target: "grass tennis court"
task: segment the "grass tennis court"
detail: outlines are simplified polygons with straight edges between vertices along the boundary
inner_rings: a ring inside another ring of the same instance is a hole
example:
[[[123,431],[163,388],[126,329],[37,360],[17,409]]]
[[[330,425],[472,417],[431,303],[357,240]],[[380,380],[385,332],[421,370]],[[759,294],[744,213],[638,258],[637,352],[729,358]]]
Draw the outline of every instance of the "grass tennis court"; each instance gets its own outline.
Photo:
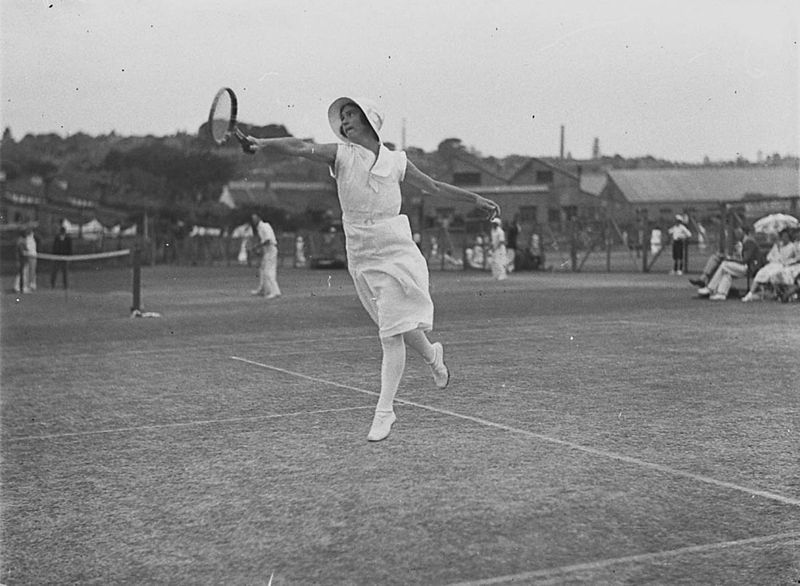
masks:
[[[72,272],[73,288],[16,296],[5,279],[2,303],[2,584],[479,584],[795,584],[800,580],[800,478],[798,431],[800,396],[800,313],[796,304],[696,301],[686,279],[659,274],[524,273],[496,283],[485,273],[432,272],[431,283],[437,314],[432,340],[443,341],[453,380],[446,391],[436,390],[421,359],[411,352],[396,408],[398,419],[388,440],[373,445],[365,441],[377,395],[380,352],[374,327],[358,303],[346,271],[280,270],[283,297],[274,303],[248,296],[256,281],[254,270],[240,267],[147,267],[142,271],[144,309],[162,317],[130,319],[130,271],[122,268]]]

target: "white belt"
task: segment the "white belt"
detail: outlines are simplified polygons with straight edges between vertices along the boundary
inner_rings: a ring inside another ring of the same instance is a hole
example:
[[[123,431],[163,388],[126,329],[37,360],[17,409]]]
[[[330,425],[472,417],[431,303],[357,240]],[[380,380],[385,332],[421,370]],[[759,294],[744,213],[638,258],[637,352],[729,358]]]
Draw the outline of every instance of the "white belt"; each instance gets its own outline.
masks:
[[[357,226],[362,225],[369,226],[398,217],[395,215],[387,215],[363,213],[349,213],[344,215],[343,216],[343,223],[345,223]]]

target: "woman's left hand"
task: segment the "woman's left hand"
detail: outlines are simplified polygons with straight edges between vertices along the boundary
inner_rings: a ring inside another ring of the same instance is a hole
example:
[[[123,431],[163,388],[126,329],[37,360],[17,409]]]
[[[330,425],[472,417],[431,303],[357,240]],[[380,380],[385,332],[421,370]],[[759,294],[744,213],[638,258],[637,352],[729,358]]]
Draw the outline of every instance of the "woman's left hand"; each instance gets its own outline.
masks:
[[[500,206],[495,202],[486,198],[479,196],[479,198],[476,202],[477,206],[481,209],[487,213],[487,219],[491,221],[493,218],[499,217],[500,213]]]

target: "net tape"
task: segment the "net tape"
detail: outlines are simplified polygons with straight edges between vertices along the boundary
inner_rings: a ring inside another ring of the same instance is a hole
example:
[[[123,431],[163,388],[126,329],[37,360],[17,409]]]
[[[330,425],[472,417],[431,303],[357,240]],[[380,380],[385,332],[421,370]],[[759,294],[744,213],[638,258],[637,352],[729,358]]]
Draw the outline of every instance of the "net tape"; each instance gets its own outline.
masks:
[[[123,256],[130,254],[130,249],[123,249],[121,250],[90,254],[72,255],[57,255],[45,253],[38,253],[34,255],[26,255],[29,256],[35,256],[37,259],[69,262],[72,261],[99,260]]]

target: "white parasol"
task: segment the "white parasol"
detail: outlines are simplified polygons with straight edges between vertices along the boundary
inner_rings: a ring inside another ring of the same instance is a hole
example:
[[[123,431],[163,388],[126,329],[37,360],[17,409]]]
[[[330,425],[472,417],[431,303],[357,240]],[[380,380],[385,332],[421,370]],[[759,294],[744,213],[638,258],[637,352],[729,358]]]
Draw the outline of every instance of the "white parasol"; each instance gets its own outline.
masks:
[[[754,223],[753,228],[756,232],[768,234],[777,234],[785,228],[797,228],[800,224],[800,220],[791,215],[779,213],[774,213],[761,218]]]

